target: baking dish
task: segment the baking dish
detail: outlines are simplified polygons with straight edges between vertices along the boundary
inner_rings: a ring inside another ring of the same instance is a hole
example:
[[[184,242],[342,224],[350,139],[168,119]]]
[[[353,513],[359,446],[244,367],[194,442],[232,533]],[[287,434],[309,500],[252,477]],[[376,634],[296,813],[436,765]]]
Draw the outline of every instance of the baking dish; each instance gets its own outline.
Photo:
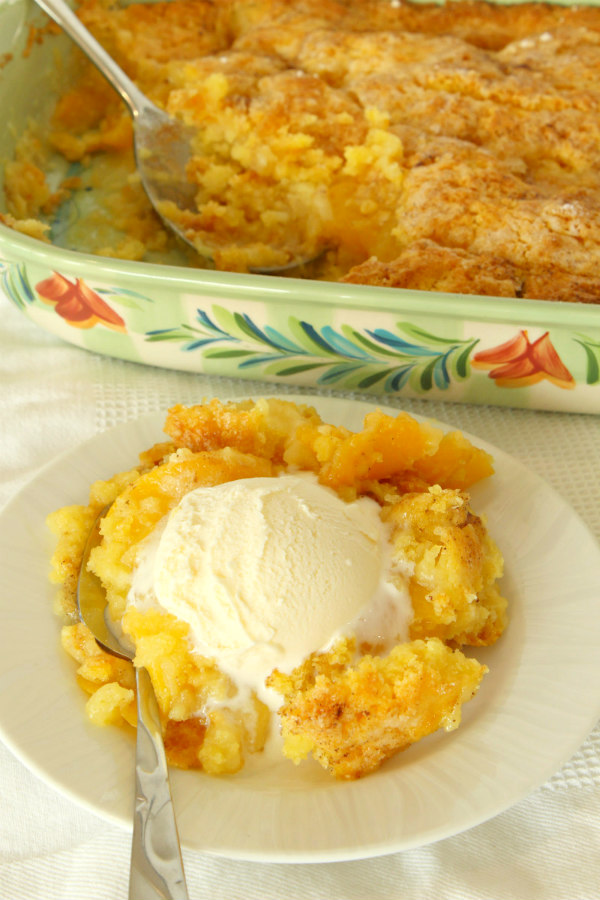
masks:
[[[600,412],[600,310],[596,305],[538,300],[499,298],[314,281],[290,277],[241,274],[102,258],[40,242],[0,224],[0,292],[40,327],[84,349],[143,364],[297,386],[379,395],[433,398],[453,401],[593,413]],[[10,159],[17,136],[31,118],[42,117],[52,102],[58,60],[70,49],[63,35],[47,34],[40,42],[30,41],[30,24],[46,22],[44,15],[28,0],[0,0],[0,108],[5,125],[0,136],[0,159]]]

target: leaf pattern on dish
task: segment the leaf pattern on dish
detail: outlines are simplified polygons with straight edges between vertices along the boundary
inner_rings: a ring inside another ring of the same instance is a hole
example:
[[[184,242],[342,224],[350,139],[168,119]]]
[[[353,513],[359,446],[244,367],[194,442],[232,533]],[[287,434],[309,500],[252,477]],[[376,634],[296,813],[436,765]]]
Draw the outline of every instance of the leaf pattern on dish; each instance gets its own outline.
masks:
[[[408,385],[419,394],[433,389],[447,390],[453,382],[467,377],[469,373],[469,358],[479,339],[450,339],[433,334],[406,322],[397,322],[395,331],[380,329],[361,331],[350,325],[320,327],[292,316],[288,317],[286,333],[267,325],[261,327],[248,315],[213,306],[210,314],[204,310],[198,310],[196,324],[146,332],[146,339],[151,342],[166,341],[179,342],[185,352],[202,351],[206,359],[237,360],[237,370],[260,369],[263,376],[290,378],[320,369],[315,382],[320,386],[335,386],[366,391],[373,389],[395,392]]]

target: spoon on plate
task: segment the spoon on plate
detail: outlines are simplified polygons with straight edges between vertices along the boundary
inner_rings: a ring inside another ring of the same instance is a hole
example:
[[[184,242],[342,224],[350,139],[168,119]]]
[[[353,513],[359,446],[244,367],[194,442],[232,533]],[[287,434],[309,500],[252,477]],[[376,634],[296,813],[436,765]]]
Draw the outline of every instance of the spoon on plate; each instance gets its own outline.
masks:
[[[37,4],[55,21],[88,57],[120,95],[129,109],[133,121],[135,161],[143,187],[153,207],[166,226],[208,262],[213,262],[211,249],[194,240],[168,213],[170,203],[183,211],[197,211],[194,201],[197,188],[187,178],[186,167],[191,155],[192,130],[152,103],[116,63],[63,0],[34,0]],[[270,267],[254,267],[249,271],[266,274],[276,274],[302,267],[312,260],[292,258],[287,264]]]
[[[131,857],[129,891],[129,900],[188,900],[188,895],[171,793],[158,706],[149,674],[144,668],[135,667],[138,717],[136,745],[136,790]],[[124,637],[117,637],[114,627],[109,626],[106,594],[99,580],[87,567],[91,551],[100,542],[100,521],[107,510],[103,509],[88,536],[81,564],[77,587],[77,602],[81,619],[86,624],[101,647],[110,653],[125,659],[133,660],[134,652]]]

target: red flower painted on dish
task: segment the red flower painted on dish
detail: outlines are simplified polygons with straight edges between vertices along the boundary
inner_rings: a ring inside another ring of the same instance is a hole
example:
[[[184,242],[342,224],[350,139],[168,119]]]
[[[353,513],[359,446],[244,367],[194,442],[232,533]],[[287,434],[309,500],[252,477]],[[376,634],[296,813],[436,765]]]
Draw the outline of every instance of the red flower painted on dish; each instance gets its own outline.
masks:
[[[575,387],[575,380],[560,358],[549,338],[549,332],[545,332],[542,336],[533,342],[530,341],[526,330],[522,330],[512,339],[496,347],[476,353],[471,361],[474,368],[489,369],[489,376],[501,387],[518,387],[529,386],[545,379],[564,389],[571,389]]]
[[[54,271],[50,277],[38,283],[36,289],[42,300],[47,303],[54,304],[56,313],[71,325],[80,328],[90,328],[97,324],[102,324],[109,328],[118,331],[125,332],[126,328],[124,320],[94,291],[80,277],[74,282],[69,281],[66,277]]]

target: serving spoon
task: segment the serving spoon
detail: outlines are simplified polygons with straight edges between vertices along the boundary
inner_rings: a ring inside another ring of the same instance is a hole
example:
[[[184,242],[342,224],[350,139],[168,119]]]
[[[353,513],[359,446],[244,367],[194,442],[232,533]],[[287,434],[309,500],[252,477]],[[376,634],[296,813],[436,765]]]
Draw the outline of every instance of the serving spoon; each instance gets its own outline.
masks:
[[[37,4],[55,21],[87,56],[120,95],[128,108],[133,120],[134,150],[136,165],[144,189],[153,207],[165,225],[208,262],[213,262],[210,249],[193,241],[182,227],[163,211],[163,204],[171,202],[180,210],[197,211],[194,203],[196,188],[187,178],[186,167],[190,159],[192,130],[180,121],[170,116],[148,99],[93,36],[70,8],[64,0],[34,0]],[[284,265],[269,267],[251,267],[253,273],[275,274],[302,267],[312,260],[292,259]]]
[[[135,802],[129,888],[129,900],[188,900],[188,896],[173,805],[157,701],[148,672],[143,667],[135,667],[137,702],[136,773]],[[124,659],[133,660],[134,650],[124,637],[117,637],[115,626],[109,626],[106,594],[99,580],[88,568],[90,553],[100,540],[100,522],[107,510],[103,509],[88,535],[83,555],[77,585],[77,603],[81,619],[88,627],[99,645],[106,651]]]

